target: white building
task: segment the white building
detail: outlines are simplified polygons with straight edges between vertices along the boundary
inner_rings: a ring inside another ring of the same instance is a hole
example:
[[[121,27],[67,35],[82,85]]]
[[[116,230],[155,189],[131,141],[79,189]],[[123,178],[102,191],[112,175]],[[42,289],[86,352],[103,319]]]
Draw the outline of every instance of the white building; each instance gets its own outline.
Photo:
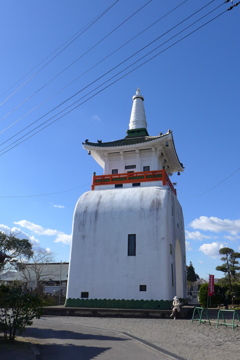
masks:
[[[73,235],[71,252],[67,298],[84,299],[99,299],[170,300],[176,295],[180,297],[186,297],[186,272],[184,224],[182,210],[177,198],[175,189],[168,177],[174,173],[183,171],[183,166],[179,161],[175,148],[172,133],[169,129],[166,134],[160,134],[156,136],[149,136],[143,103],[144,99],[139,89],[133,97],[133,103],[129,126],[126,137],[118,141],[93,143],[86,140],[83,146],[103,169],[103,175],[93,177],[92,190],[83,194],[79,199],[75,209],[73,223]]]

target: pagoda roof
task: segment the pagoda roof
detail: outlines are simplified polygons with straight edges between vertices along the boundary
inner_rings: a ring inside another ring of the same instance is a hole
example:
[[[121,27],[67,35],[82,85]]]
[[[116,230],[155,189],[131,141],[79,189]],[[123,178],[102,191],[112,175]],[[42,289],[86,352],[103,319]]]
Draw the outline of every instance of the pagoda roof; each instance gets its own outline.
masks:
[[[169,170],[170,173],[179,171],[183,171],[184,167],[180,162],[177,155],[172,134],[170,130],[165,134],[160,133],[159,135],[155,136],[149,136],[146,129],[137,129],[133,130],[128,130],[125,138],[109,142],[103,142],[99,139],[97,143],[90,142],[87,138],[83,144],[83,146],[92,156],[96,160],[100,166],[104,167],[104,153],[111,153],[116,152],[136,150],[152,148],[157,148],[162,151],[164,150],[165,157],[167,157],[169,161],[168,162],[170,166]],[[142,134],[145,134],[141,136],[138,136],[138,132]]]
[[[173,132],[170,130],[165,134],[160,133],[159,135],[155,136],[149,136],[147,130],[144,128],[139,128],[141,129],[127,130],[127,135],[125,138],[108,142],[102,142],[102,140],[98,140],[95,144],[95,142],[91,142],[87,139],[82,143],[84,148],[88,150],[91,147],[95,147],[99,148],[128,146],[147,143],[158,140],[161,140],[167,136]]]
[[[161,135],[157,136],[137,136],[133,137],[127,136],[125,138],[109,142],[105,142],[99,141],[97,143],[91,142],[87,140],[83,143],[84,147],[87,148],[90,146],[93,147],[103,148],[108,147],[113,147],[126,146],[130,145],[147,143],[152,141],[155,140],[162,138],[164,135]]]

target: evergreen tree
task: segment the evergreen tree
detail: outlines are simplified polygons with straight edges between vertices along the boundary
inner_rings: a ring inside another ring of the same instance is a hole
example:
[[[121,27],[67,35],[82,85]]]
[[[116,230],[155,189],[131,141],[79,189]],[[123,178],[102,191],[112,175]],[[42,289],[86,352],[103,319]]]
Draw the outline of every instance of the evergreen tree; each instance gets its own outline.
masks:
[[[0,232],[0,270],[2,270],[12,266],[15,267],[15,264],[19,262],[21,258],[25,257],[23,258],[29,259],[33,254],[32,248],[32,244],[26,239],[21,240],[15,237],[13,233],[8,235],[2,232]]]
[[[190,265],[185,267],[187,268],[187,281],[191,282],[195,282],[198,278],[199,280],[199,275],[195,273],[195,270],[191,261],[190,260]]]
[[[233,284],[236,280],[238,275],[237,271],[240,270],[239,261],[235,260],[239,258],[240,258],[240,253],[233,250],[233,249],[226,247],[219,249],[219,254],[224,255],[221,259],[224,263],[221,265],[216,267],[216,270],[224,272],[226,277],[227,278],[229,287],[232,292],[233,289]]]

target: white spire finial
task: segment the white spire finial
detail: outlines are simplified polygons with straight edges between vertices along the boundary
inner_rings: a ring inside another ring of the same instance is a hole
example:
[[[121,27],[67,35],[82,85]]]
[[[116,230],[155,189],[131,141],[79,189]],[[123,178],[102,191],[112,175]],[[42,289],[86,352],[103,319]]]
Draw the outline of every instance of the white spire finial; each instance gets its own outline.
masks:
[[[147,128],[147,125],[145,112],[143,103],[144,99],[144,98],[141,94],[139,87],[136,91],[136,94],[132,97],[133,103],[132,108],[129,125],[129,130],[143,128]]]

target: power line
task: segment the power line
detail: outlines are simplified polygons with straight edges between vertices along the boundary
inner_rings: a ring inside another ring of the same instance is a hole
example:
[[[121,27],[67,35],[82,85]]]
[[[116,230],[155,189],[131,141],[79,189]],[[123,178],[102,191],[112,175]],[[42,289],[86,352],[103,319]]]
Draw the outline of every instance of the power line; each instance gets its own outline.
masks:
[[[184,0],[184,1],[168,12],[136,35],[109,54],[99,61],[94,65],[80,75],[57,92],[35,107],[25,114],[1,131],[0,130],[0,134],[4,132],[17,123],[34,111],[53,97],[73,83],[98,65],[102,62],[104,61],[115,53],[128,44],[157,23],[161,20],[163,19],[174,11],[188,1],[189,0]],[[11,139],[16,136],[21,132],[25,130],[27,128],[25,128],[19,132],[12,137],[1,144],[0,145],[0,146],[7,142]],[[128,19],[134,15],[149,3],[147,3],[144,5],[128,18]],[[48,115],[48,114],[56,109],[56,107],[46,114],[44,116]],[[11,113],[11,112],[6,115],[1,120]],[[48,82],[44,87],[45,86],[50,83]],[[63,105],[61,103],[59,106]],[[127,18],[126,20],[123,22],[126,22]],[[30,98],[29,96],[28,99]]]
[[[0,195],[0,198],[26,198],[37,197],[48,196],[63,193],[74,191],[81,188],[88,186],[90,185],[88,184],[86,185],[84,185],[73,188],[72,189],[64,190],[56,192],[44,193],[40,194],[24,195],[8,195],[4,196]]]
[[[125,77],[137,69],[141,67],[158,56],[178,43],[191,35],[200,29],[219,17],[224,14],[227,10],[224,11],[208,21],[191,32],[178,40],[150,58],[146,60],[142,63],[126,73],[103,88],[99,90],[94,94],[90,95],[92,92],[96,90],[127,69],[138,62],[151,53],[161,46],[162,44],[130,65],[104,82],[105,83],[101,84],[93,90],[86,94],[82,97],[66,108],[60,111],[60,112],[36,127],[30,131],[26,134],[16,140],[5,148],[1,150],[2,152],[0,156],[4,154],[19,145],[27,140],[44,129],[62,118],[77,108],[97,95],[123,78]],[[40,127],[47,123],[55,117],[75,104],[81,100],[89,94],[90,96],[79,104],[73,108],[67,111],[67,112],[43,127],[41,129],[37,130]],[[194,22],[194,24],[206,16],[214,10],[210,11],[210,12]],[[30,134],[36,130],[36,132],[21,141],[18,141]],[[180,32],[172,37],[170,41],[180,33],[184,31],[185,29]],[[185,28],[188,29],[192,24]],[[168,39],[164,44],[169,41]],[[14,145],[17,142],[19,142],[15,145]],[[8,148],[13,145],[11,148]]]
[[[12,113],[29,100],[42,90],[56,79],[72,66],[86,55],[112,34],[140,11],[151,2],[152,2],[152,0],[148,0],[147,2],[117,26],[95,44],[74,61],[57,74],[46,83],[29,96],[26,98],[19,104],[4,116],[0,119],[0,121],[4,119]],[[42,69],[46,66],[57,56],[68,47],[71,43],[70,43],[60,52],[50,61],[45,65]],[[81,34],[76,37],[77,39]],[[76,40],[74,38],[74,40],[72,42]]]
[[[138,68],[142,66],[147,62],[151,60],[179,42],[186,38],[208,24],[216,19],[222,15],[227,11],[228,11],[234,8],[232,7],[229,8],[208,21],[197,28],[172,44],[159,53],[155,55],[151,58],[147,60],[143,63],[126,74],[125,74],[120,78],[119,78],[110,84],[106,87],[102,89],[97,93],[93,94],[90,98],[86,99],[84,102],[88,101],[91,98],[95,96],[100,92],[101,92],[114,83],[118,81],[123,77],[127,76],[130,72],[135,71],[137,67]],[[198,196],[202,195],[214,189],[219,186],[230,178],[237,172],[240,170],[240,168],[236,170],[227,177],[217,184],[205,192],[199,195]],[[39,195],[19,196],[9,196],[12,197],[24,197],[39,196],[43,196],[48,195],[48,194],[37,194]],[[75,190],[73,189],[70,190],[62,191],[63,192]],[[240,1],[234,5],[237,6],[240,2]],[[49,196],[50,195],[56,193],[49,193]],[[54,122],[58,120],[57,118]],[[4,197],[5,196],[0,196],[0,197]],[[81,105],[81,104],[77,106],[77,107]],[[38,132],[42,130],[42,129],[38,131]],[[70,110],[73,111],[74,109]],[[66,114],[62,115],[65,116]],[[51,124],[47,125],[48,126]],[[61,192],[56,192],[59,193]]]
[[[81,29],[79,34],[78,32],[77,35],[65,46],[44,65],[29,78],[22,84],[11,94],[4,100],[0,103],[0,107],[2,105],[8,100],[16,93],[25,85],[31,80],[39,73],[50,63],[65,50],[76,40],[92,26],[100,19],[115,5],[120,1],[118,0],[117,0],[112,4],[104,11],[93,20],[88,23],[88,25],[87,25]],[[54,53],[55,52],[51,53],[54,54]],[[48,58],[49,57],[45,58],[48,59]],[[4,118],[0,119],[1,120]]]
[[[240,169],[240,167],[237,169],[232,173],[221,181],[212,187],[205,191],[197,195],[194,195],[187,198],[189,198],[198,197],[206,194],[210,192],[221,185],[237,173]]]
[[[17,133],[0,144],[1,147],[3,145],[18,135],[49,114],[70,100],[102,78],[107,75],[114,70],[148,47],[168,33],[174,29],[205,8],[216,0],[212,0],[206,5],[201,8],[165,32],[143,47],[139,50],[112,68],[80,90],[62,102],[45,114]],[[2,152],[13,144],[25,137],[32,132],[63,112],[90,94],[91,92],[96,90],[130,67],[132,66],[166,43],[174,38],[194,24],[202,19],[224,4],[221,4],[187,27],[176,34],[168,40],[151,51],[113,76],[109,79],[82,97],[59,112],[49,119],[45,121],[38,126],[31,130],[26,134],[22,136],[1,150]],[[51,124],[56,121],[55,119]]]
[[[215,17],[199,27],[183,37],[163,50],[153,56],[149,59],[145,61],[119,78],[115,80],[86,99],[72,109],[71,109],[64,114],[60,116],[31,135],[24,139],[1,154],[0,155],[1,156],[12,149],[24,142],[35,135],[40,132],[47,127],[59,120],[63,117],[70,113],[77,108],[97,95],[114,84],[134,71],[144,65],[158,56],[178,43],[194,33],[220,16],[224,14],[227,10],[225,10],[225,11]],[[8,147],[12,145],[38,128],[44,124],[48,122],[53,118],[68,108],[73,105],[73,104],[67,107],[60,112],[44,122],[28,133],[24,135],[8,146],[1,151],[3,151]],[[77,102],[88,95],[89,94],[85,95],[80,99],[75,102],[76,103]],[[108,79],[105,83],[109,81]],[[97,87],[103,86],[101,85]],[[115,77],[116,75],[112,76]],[[97,88],[93,89],[96,90]]]

